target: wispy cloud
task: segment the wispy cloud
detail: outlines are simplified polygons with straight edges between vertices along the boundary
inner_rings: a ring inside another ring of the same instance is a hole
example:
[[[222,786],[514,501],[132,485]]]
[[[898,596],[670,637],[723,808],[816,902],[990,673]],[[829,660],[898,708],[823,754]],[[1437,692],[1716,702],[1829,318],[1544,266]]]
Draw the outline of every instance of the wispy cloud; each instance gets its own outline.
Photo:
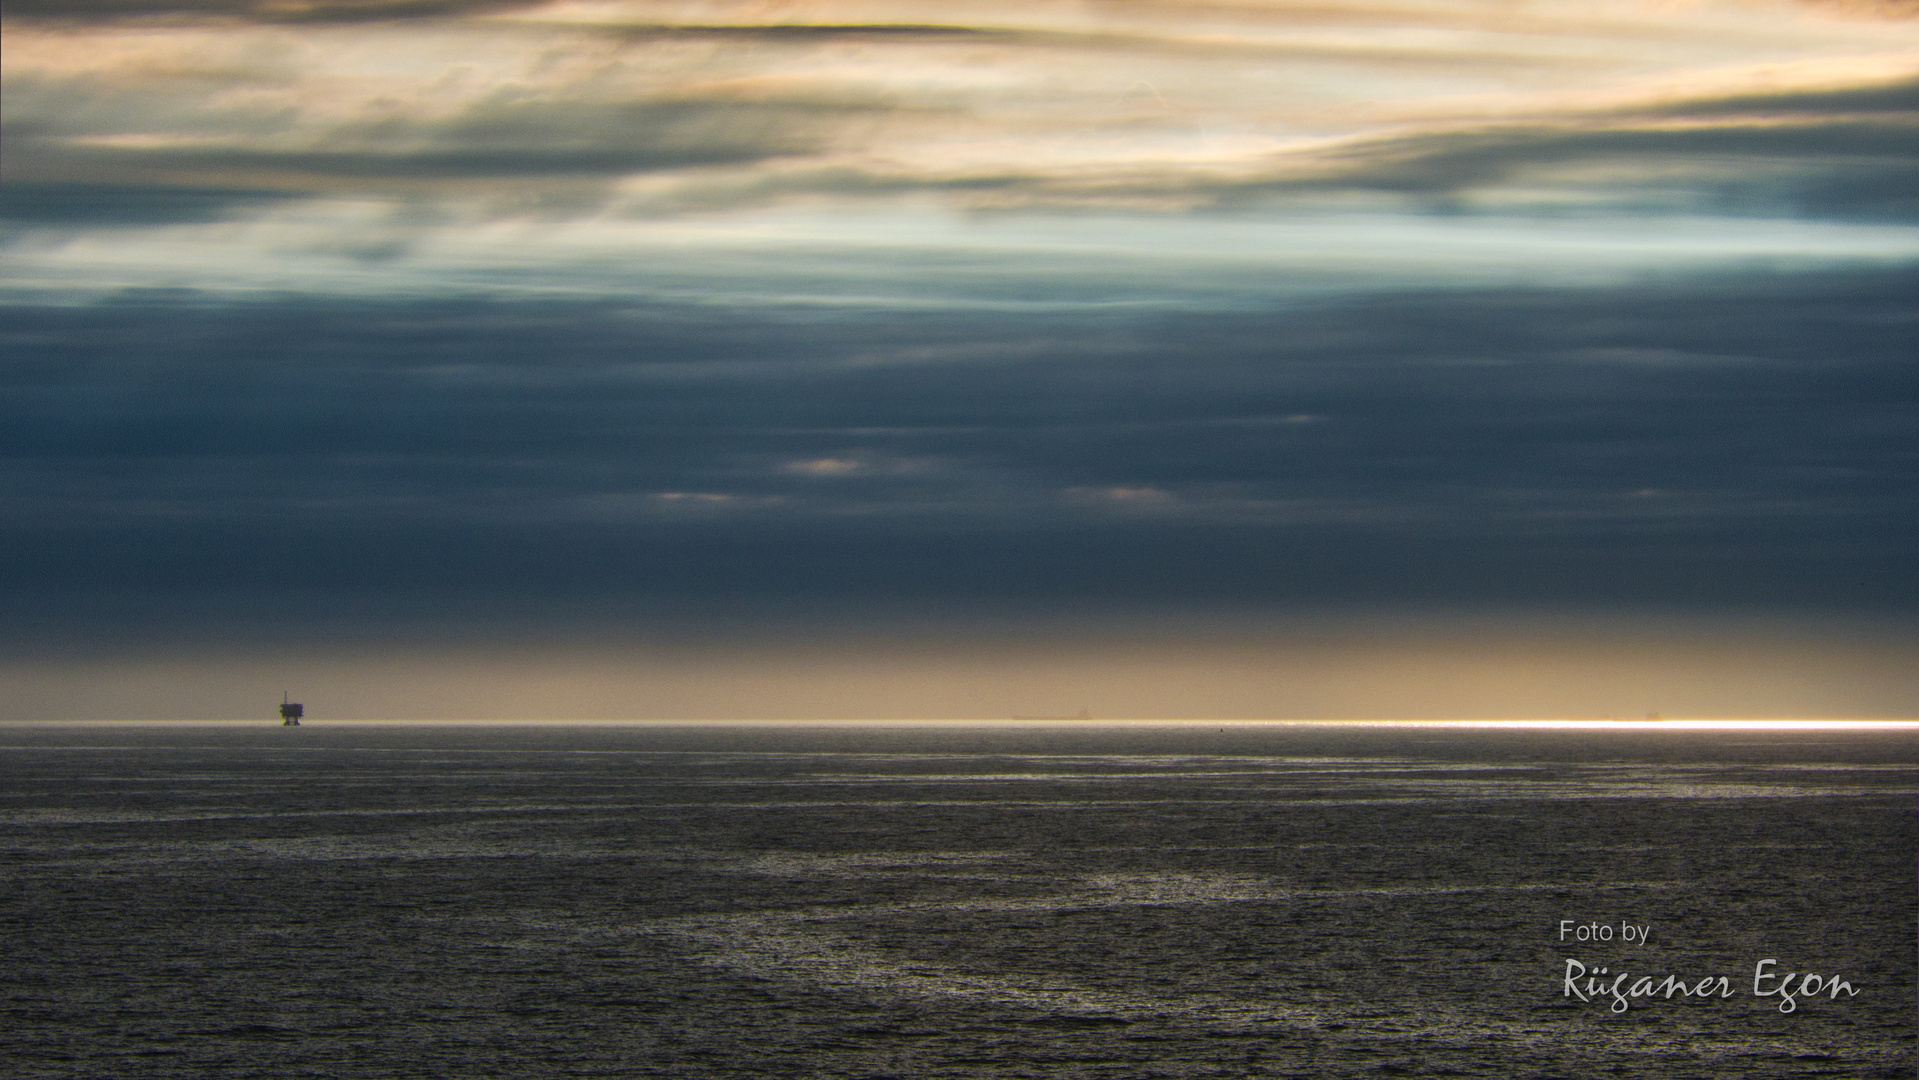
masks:
[[[182,17],[272,23],[305,22],[379,22],[412,19],[437,19],[484,14],[528,6],[526,0],[22,0],[7,7],[9,17],[71,24],[102,21],[136,21]]]
[[[7,40],[7,169],[11,181],[485,202],[493,213],[670,213],[798,199],[875,200],[922,192],[960,207],[1089,206],[1155,211],[1216,207],[1300,192],[1467,196],[1522,203],[1550,187],[1564,205],[1609,201],[1648,209],[1678,186],[1709,197],[1749,186],[1753,166],[1777,176],[1784,212],[1899,212],[1882,193],[1906,175],[1919,30],[1907,21],[1809,15],[1806,7],[1756,5],[1591,13],[1584,5],[1548,5],[1499,14],[1476,5],[1286,7],[1140,4],[1098,9],[972,5],[909,8],[846,3],[782,6],[771,19],[753,5],[586,4],[517,9],[500,18],[449,7],[431,20],[291,29],[245,17],[407,14],[378,5],[217,7],[242,21],[40,23],[16,6]],[[1877,178],[1852,189],[1829,178],[1858,167]]]

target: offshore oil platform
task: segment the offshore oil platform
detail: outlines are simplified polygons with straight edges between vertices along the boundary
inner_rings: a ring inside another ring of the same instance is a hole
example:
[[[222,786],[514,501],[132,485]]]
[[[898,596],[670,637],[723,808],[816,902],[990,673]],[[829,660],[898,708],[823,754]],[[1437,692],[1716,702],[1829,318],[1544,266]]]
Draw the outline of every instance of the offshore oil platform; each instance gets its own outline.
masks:
[[[300,721],[304,714],[304,704],[290,702],[288,693],[283,692],[283,702],[278,710],[283,722],[283,726],[299,726]]]

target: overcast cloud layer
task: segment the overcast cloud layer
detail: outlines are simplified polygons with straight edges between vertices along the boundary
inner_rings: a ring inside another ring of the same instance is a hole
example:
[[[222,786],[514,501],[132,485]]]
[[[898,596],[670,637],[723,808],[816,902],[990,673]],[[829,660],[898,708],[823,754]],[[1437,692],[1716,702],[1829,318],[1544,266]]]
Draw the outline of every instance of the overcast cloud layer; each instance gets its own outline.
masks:
[[[1656,3],[572,3],[63,0],[9,4],[5,26],[0,502],[6,631],[18,648],[68,655],[175,634],[364,644],[413,633],[647,635],[664,625],[806,634],[872,617],[1036,626],[1213,611],[1256,620],[1335,610],[1766,611],[1908,622],[1918,600],[1914,338],[1919,275],[1919,28],[1910,4]],[[1916,687],[1878,677],[1868,711],[1919,707]],[[306,637],[279,626],[290,609],[314,616]]]

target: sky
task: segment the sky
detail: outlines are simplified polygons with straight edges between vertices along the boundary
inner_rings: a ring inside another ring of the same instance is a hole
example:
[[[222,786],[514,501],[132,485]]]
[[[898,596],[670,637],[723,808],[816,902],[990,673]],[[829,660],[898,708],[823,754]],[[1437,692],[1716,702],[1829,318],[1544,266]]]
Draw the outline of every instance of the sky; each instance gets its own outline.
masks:
[[[1841,0],[1195,0],[896,0],[11,0],[0,56],[0,719],[268,718],[286,689],[315,717],[525,718],[1272,717],[1919,716],[1919,333],[1919,5]]]

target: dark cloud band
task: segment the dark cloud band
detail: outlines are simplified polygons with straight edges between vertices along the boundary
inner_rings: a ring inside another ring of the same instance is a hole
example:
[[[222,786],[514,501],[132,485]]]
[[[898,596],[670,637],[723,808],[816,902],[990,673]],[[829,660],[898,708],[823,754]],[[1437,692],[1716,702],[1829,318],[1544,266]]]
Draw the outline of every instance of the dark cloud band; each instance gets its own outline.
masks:
[[[180,590],[267,597],[288,589],[359,595],[369,606],[410,590],[538,604],[538,597],[666,597],[742,604],[798,596],[1032,601],[1230,599],[1275,603],[1493,598],[1515,602],[1733,600],[1898,606],[1915,600],[1910,562],[1919,420],[1909,351],[1910,272],[1734,277],[1678,287],[1411,293],[1342,299],[1266,313],[1000,318],[988,331],[964,313],[847,313],[826,321],[791,312],[469,300],[201,305],[189,296],[9,312],[0,458],[16,596]]]

